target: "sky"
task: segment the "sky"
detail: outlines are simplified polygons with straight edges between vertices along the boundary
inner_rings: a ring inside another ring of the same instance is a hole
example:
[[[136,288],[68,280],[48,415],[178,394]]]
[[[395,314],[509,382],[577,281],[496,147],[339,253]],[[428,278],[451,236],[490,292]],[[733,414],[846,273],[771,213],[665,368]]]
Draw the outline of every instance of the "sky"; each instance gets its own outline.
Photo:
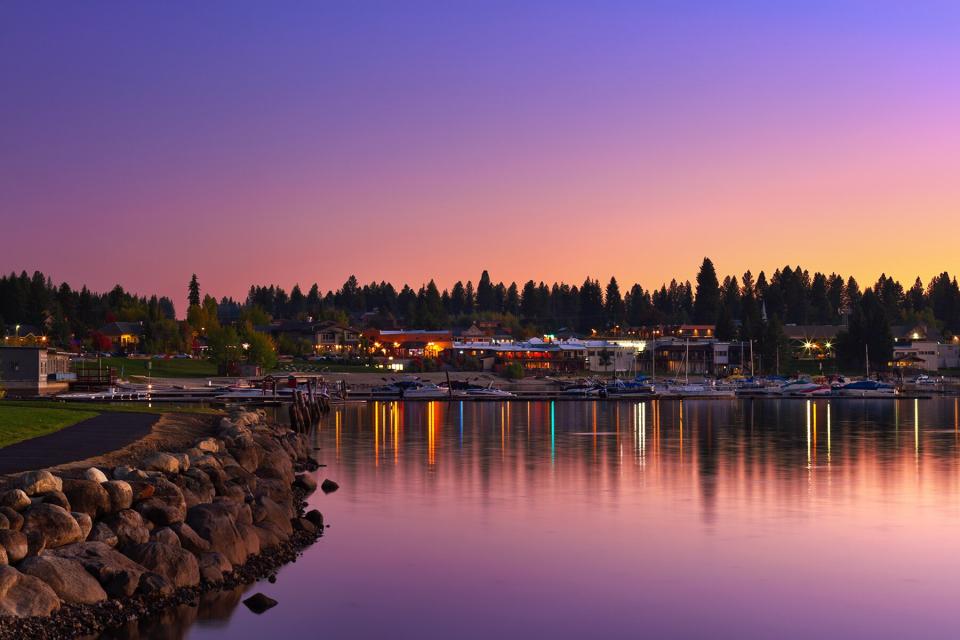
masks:
[[[872,281],[882,272],[906,281],[959,270],[960,182],[960,4],[951,2],[684,2],[466,2],[10,2],[0,3],[0,271],[42,270],[55,280],[105,290],[117,283],[132,291],[184,300],[190,274],[197,273],[204,292],[242,298],[251,283],[337,287],[349,276],[418,286],[432,278],[443,288],[489,270],[494,280],[582,281],[587,276],[652,287],[672,278],[691,279],[706,255],[722,274],[797,265]]]

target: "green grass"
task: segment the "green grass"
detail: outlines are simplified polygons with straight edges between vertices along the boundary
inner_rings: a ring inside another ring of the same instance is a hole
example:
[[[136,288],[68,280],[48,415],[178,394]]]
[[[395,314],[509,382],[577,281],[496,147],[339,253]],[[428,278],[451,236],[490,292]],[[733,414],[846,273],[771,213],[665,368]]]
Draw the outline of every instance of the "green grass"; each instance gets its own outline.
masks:
[[[111,412],[142,413],[160,414],[165,413],[186,413],[208,415],[221,414],[220,410],[212,407],[200,405],[182,405],[174,403],[161,403],[152,405],[136,402],[115,403],[99,402],[70,402],[54,400],[0,400],[0,410],[7,408],[19,408],[31,410],[38,410],[43,409],[82,412],[91,411],[95,413]]]
[[[61,429],[97,415],[97,410],[58,407],[41,406],[41,403],[26,403],[0,402],[0,448],[25,440],[57,431]]]
[[[218,374],[216,365],[206,360],[200,359],[132,359],[120,357],[101,358],[101,362],[104,367],[112,367],[116,369],[118,375],[127,378],[131,376],[140,376],[147,377],[148,373],[154,378],[197,378],[216,377]],[[147,367],[148,362],[151,366],[149,373]]]

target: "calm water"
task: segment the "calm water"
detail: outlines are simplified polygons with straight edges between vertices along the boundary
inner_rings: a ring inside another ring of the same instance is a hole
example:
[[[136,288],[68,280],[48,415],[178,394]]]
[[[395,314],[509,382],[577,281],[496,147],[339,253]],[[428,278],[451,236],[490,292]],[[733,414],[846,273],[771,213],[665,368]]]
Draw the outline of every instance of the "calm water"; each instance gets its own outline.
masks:
[[[164,637],[214,638],[317,637],[485,638],[496,637],[671,637],[675,638],[956,637],[960,631],[956,603],[960,590],[960,414],[956,398],[913,401],[745,401],[508,403],[381,403],[346,407],[330,415],[316,435],[317,457],[330,465],[317,475],[339,481],[340,491],[311,499],[332,525],[322,540],[279,574],[277,583],[254,586],[281,603],[260,617],[237,605],[242,594],[225,594],[198,609],[179,611],[159,625]]]

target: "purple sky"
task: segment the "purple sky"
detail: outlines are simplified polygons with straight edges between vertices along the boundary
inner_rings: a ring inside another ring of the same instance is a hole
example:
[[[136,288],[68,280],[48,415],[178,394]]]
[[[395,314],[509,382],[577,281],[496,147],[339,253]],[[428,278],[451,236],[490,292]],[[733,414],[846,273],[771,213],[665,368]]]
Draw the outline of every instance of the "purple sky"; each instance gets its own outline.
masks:
[[[786,263],[853,274],[869,283],[882,271],[906,280],[958,268],[956,231],[960,193],[960,5],[953,3],[830,2],[388,3],[67,3],[7,2],[0,6],[0,216],[4,225],[0,270],[40,269],[57,279],[104,289],[118,282],[135,291],[170,295],[180,306],[192,271],[212,294],[242,296],[250,282],[337,286],[350,275],[418,284],[434,277],[442,287],[489,269],[496,280],[609,278],[655,286],[672,276],[692,277],[704,254],[712,257],[721,273],[775,268]]]

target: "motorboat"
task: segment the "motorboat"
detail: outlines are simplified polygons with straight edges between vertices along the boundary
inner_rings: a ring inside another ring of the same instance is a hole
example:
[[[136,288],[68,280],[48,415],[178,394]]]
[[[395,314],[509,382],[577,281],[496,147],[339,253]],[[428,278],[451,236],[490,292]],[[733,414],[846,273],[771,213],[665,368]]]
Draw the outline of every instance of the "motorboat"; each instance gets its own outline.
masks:
[[[508,391],[493,387],[491,382],[490,386],[484,387],[471,386],[461,391],[461,394],[467,397],[482,398],[511,398],[517,396],[513,393]]]
[[[776,394],[783,396],[805,397],[813,395],[827,395],[831,393],[831,387],[824,384],[814,382],[808,379],[798,379],[787,382],[776,390]]]
[[[834,391],[838,396],[856,397],[889,397],[896,394],[897,390],[894,385],[873,380],[861,380],[845,384]]]
[[[400,398],[407,399],[440,399],[449,397],[449,391],[431,382],[423,382],[418,385],[404,389]]]
[[[714,385],[705,383],[693,383],[685,382],[681,384],[667,385],[666,389],[663,391],[663,395],[685,397],[734,397],[736,392],[732,389],[718,388]]]
[[[614,380],[606,384],[603,390],[607,397],[619,398],[626,397],[647,396],[652,395],[655,391],[655,386],[644,378],[639,376],[632,381]]]

